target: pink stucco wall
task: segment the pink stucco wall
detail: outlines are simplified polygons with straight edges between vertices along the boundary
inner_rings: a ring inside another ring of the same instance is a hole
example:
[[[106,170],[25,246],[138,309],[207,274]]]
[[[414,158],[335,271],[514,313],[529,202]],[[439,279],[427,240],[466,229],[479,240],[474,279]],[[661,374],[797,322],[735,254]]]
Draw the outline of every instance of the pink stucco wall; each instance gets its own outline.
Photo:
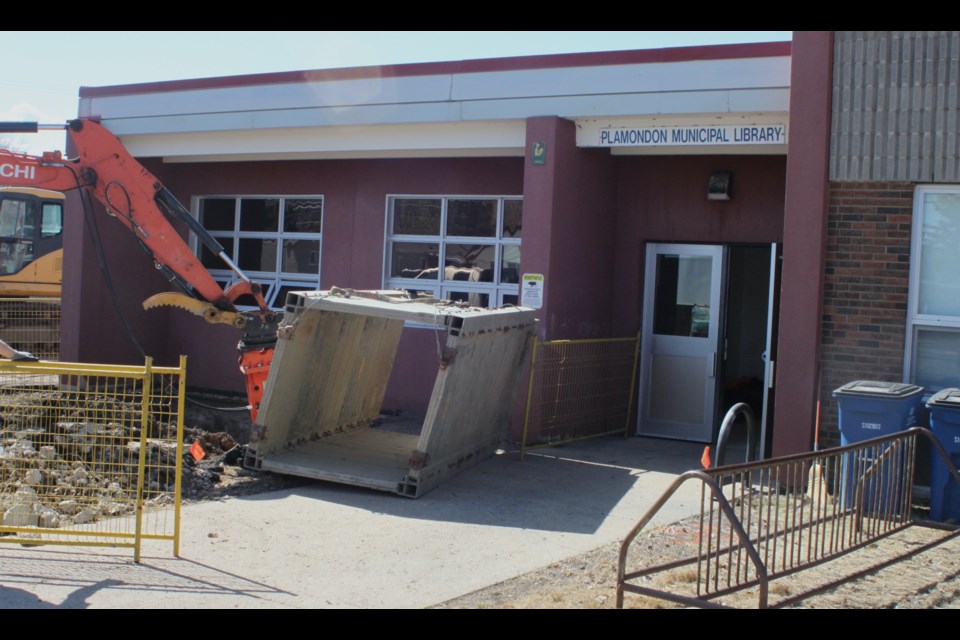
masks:
[[[612,313],[614,333],[621,336],[635,335],[640,328],[645,242],[704,243],[763,243],[780,242],[783,238],[783,203],[785,158],[777,156],[638,156],[619,158],[617,164],[616,264],[613,279],[614,295]],[[732,175],[731,199],[727,201],[707,201],[708,178],[714,171],[729,171]]]
[[[544,305],[538,313],[540,337],[548,340],[610,337],[610,308],[614,291],[610,285],[614,269],[615,198],[616,186],[613,160],[607,149],[584,149],[575,147],[575,123],[560,118],[545,117],[528,120],[527,149],[537,142],[546,145],[546,159],[543,165],[534,165],[528,156],[524,184],[524,233],[521,270],[525,273],[544,274]]]

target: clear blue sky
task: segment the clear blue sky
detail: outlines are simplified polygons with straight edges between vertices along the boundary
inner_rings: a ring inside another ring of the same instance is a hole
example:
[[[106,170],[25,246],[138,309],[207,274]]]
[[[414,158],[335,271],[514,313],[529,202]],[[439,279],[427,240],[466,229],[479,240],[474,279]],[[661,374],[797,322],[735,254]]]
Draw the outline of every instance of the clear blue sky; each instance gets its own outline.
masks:
[[[791,40],[791,31],[598,31],[530,31],[478,32],[432,31],[362,32],[358,31],[212,32],[47,32],[11,31],[1,32],[8,61],[0,78],[0,120],[35,121],[60,124],[76,115],[79,86],[96,86],[282,71],[577,52],[658,48],[697,45]],[[63,134],[51,132],[25,136],[3,135],[2,146],[12,145],[29,153],[63,148]]]

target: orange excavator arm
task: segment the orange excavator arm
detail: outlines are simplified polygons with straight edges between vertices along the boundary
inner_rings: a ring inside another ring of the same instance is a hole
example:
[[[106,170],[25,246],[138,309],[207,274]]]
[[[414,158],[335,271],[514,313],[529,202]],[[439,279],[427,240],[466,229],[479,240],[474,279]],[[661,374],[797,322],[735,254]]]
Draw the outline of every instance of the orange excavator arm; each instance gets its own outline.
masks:
[[[154,259],[158,268],[192,297],[180,301],[171,294],[162,294],[144,303],[147,308],[168,304],[181,307],[203,316],[212,322],[223,322],[244,330],[240,345],[240,367],[246,378],[252,416],[256,417],[275,343],[278,314],[267,306],[260,286],[245,276],[218,242],[146,168],[129,154],[118,138],[94,119],[80,118],[69,122],[65,127],[78,153],[76,158],[67,159],[59,152],[48,152],[38,157],[0,150],[0,185],[42,188],[56,191],[85,190],[105,206],[108,213],[127,228]],[[202,244],[238,275],[240,281],[225,290],[212,277],[173,225],[173,220],[186,224]],[[34,123],[0,123],[0,132],[30,132],[53,127]],[[252,296],[258,308],[250,311],[237,311],[236,300],[245,295]]]

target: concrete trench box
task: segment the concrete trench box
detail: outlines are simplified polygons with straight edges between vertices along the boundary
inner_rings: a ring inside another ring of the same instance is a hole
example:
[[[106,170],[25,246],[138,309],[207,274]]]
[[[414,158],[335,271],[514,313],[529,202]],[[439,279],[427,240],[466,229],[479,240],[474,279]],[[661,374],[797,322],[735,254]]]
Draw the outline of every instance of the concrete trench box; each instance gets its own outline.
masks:
[[[508,424],[525,365],[530,356],[535,323],[534,310],[521,307],[479,308],[425,298],[411,298],[403,291],[353,291],[333,288],[329,291],[292,292],[288,297],[277,345],[245,463],[249,467],[386,491],[417,498],[453,475],[493,455]],[[431,326],[438,334],[440,353],[433,390],[419,436],[376,428],[404,325],[408,321]]]

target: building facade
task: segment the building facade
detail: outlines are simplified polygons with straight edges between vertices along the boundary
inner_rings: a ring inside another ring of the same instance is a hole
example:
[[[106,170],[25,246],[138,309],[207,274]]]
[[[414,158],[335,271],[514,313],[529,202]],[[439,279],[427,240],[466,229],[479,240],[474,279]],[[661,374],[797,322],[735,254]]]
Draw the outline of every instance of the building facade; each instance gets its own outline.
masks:
[[[948,281],[926,279],[929,271],[945,274],[954,254],[919,231],[931,227],[948,245],[956,172],[956,36],[945,32],[899,35],[895,32],[796,32],[793,42],[548,56],[270,74],[81,89],[80,115],[96,115],[219,238],[241,268],[268,287],[268,298],[279,308],[288,290],[340,287],[408,289],[485,306],[524,303],[523,276],[541,283],[538,315],[541,339],[642,336],[637,433],[710,442],[726,408],[735,401],[748,401],[764,419],[763,445],[769,455],[808,450],[813,442],[817,400],[823,399],[826,440],[837,432],[828,390],[857,378],[945,380],[952,365],[945,357],[959,328]],[[239,392],[244,384],[235,364],[236,334],[175,310],[141,311],[139,302],[167,286],[122,229],[99,225],[119,299],[146,350],[164,360],[188,354],[190,385]],[[139,357],[109,307],[109,292],[82,224],[66,230],[64,314],[78,320],[63,332],[65,359],[129,362]],[[384,407],[413,410],[426,404],[436,364],[436,335],[430,326],[407,327]],[[928,56],[915,65],[927,80],[918,84],[901,73],[914,55]],[[225,285],[232,276],[203,253],[204,262]],[[907,114],[913,94],[922,106]]]

